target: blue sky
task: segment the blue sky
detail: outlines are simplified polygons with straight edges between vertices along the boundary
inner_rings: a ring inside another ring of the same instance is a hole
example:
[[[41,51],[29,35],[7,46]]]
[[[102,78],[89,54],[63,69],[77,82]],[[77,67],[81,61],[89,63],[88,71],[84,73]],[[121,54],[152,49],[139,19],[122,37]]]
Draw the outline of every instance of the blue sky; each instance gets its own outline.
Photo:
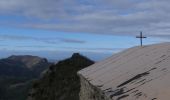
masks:
[[[73,53],[75,52],[79,52],[95,60],[100,60],[109,56],[110,56],[115,53],[123,50],[130,47],[137,46],[139,45],[139,40],[132,36],[123,36],[115,35],[117,36],[111,35],[94,34],[86,33],[79,33],[61,32],[45,30],[35,29],[30,29],[5,27],[1,27],[0,30],[1,30],[0,39],[0,43],[1,49],[0,47],[1,54],[2,52],[1,57],[6,57],[12,55],[22,55],[27,54],[40,56],[49,58],[50,59],[62,59],[68,57]],[[159,42],[160,39],[155,39],[149,38],[151,39],[145,39],[144,42],[146,44],[150,44],[154,43]]]
[[[12,55],[21,55],[28,54],[46,57],[50,59],[61,59],[65,58],[69,56],[75,52],[79,52],[95,60],[100,60],[112,55],[117,52],[121,51],[127,48],[140,45],[139,39],[135,39],[136,35],[139,35],[140,31],[143,31],[144,35],[148,36],[148,38],[144,40],[144,44],[150,44],[164,42],[169,42],[168,37],[169,39],[170,34],[169,5],[170,2],[166,0],[127,0],[84,0],[43,0],[0,0],[0,51],[1,53],[0,58],[6,57]]]

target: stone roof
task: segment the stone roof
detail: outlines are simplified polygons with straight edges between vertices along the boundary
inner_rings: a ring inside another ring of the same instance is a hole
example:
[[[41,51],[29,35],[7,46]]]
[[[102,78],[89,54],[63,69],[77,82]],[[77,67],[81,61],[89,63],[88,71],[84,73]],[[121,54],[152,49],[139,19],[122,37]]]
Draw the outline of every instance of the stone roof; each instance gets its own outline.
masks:
[[[94,86],[98,87],[104,94],[113,100],[169,100],[170,98],[170,47],[170,43],[163,43],[161,44],[157,44],[141,47],[134,47],[126,50],[122,52],[116,54],[104,60],[86,68],[78,72],[78,74],[82,76],[87,80]]]

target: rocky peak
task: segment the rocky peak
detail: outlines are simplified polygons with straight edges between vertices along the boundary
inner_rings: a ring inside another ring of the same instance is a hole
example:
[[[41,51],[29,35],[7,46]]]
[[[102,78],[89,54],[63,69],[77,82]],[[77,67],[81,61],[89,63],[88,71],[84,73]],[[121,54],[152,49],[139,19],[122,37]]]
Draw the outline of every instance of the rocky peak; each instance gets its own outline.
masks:
[[[73,53],[72,57],[70,58],[72,58],[78,57],[83,56],[78,53]]]
[[[40,80],[38,80],[34,83],[33,88],[30,92],[30,94],[28,98],[28,100],[54,100],[55,97],[55,100],[79,100],[80,83],[79,79],[77,75],[77,71],[86,67],[93,64],[94,62],[86,57],[78,53],[74,53],[71,57],[62,61],[60,61],[55,65],[50,66],[49,69]]]

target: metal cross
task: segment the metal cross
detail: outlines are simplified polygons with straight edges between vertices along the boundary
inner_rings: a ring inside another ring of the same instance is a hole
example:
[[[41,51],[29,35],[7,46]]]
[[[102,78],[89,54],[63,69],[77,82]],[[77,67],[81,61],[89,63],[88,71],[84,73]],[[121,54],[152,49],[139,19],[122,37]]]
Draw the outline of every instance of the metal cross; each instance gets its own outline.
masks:
[[[140,40],[141,48],[143,45],[143,39],[148,37],[143,36],[142,32],[140,32],[140,36],[136,36],[136,38],[140,38]]]

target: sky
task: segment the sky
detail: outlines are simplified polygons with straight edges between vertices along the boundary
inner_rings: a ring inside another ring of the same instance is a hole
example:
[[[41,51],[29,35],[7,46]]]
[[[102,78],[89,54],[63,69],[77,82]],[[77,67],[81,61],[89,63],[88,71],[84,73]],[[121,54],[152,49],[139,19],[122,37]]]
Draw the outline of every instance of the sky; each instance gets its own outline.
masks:
[[[134,46],[139,46],[140,40],[135,38],[142,30],[144,35],[149,37],[143,41],[145,45],[164,42],[169,42],[170,33],[170,5],[169,7],[170,1],[168,0],[0,0],[0,58],[7,57],[11,55],[35,55],[48,58],[49,59],[61,59],[66,58],[75,52],[83,53],[82,54],[89,57],[94,60],[101,60],[114,54],[121,51]]]

